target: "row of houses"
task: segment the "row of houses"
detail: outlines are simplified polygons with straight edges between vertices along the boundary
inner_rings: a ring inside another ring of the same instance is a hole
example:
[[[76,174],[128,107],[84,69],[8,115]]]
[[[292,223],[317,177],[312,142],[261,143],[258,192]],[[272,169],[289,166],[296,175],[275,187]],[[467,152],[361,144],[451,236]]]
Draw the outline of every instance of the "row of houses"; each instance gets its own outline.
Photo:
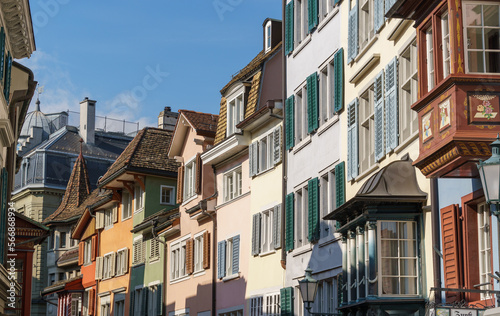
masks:
[[[263,50],[222,88],[219,115],[180,110],[174,129],[143,128],[104,174],[93,192],[88,184],[90,170],[80,150],[61,206],[44,223],[55,231],[49,245],[72,245],[58,259],[58,270],[68,265],[75,272],[44,288],[44,296],[58,294],[57,315],[219,315],[223,316],[302,315],[309,313],[298,289],[308,267],[318,282],[317,296],[311,311],[324,314],[363,315],[494,315],[499,287],[498,212],[490,211],[475,163],[492,155],[489,145],[500,130],[499,54],[500,4],[495,1],[435,0],[288,0],[283,2],[284,22],[267,18],[263,23]],[[60,228],[67,218],[76,220],[70,231]]]

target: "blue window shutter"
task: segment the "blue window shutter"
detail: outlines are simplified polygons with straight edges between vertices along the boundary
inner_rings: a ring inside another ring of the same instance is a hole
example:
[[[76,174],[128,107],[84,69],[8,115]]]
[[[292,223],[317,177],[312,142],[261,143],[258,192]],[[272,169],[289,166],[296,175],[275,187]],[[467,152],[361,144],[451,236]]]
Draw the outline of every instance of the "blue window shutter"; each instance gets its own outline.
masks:
[[[273,228],[273,245],[274,249],[278,249],[281,248],[281,238],[282,234],[281,230],[281,204],[279,204],[274,207]]]
[[[339,112],[343,109],[344,97],[344,82],[343,59],[343,48],[339,48],[341,49],[334,55],[334,109],[335,113]]]
[[[258,173],[258,144],[256,140],[255,142],[251,143],[249,147],[249,170],[250,178]]]
[[[158,284],[156,292],[157,298],[156,303],[157,301],[157,306],[156,311],[157,309],[157,315],[155,316],[161,316],[162,314],[163,301],[162,296],[162,283]]]
[[[218,243],[218,268],[217,266],[218,272],[218,277],[219,279],[225,277],[225,261],[226,263],[225,257],[226,245],[226,241],[224,240],[219,242]]]
[[[308,0],[308,29],[310,33],[318,24],[318,0]]]
[[[293,316],[294,314],[293,293],[293,287],[286,287],[288,288],[284,288],[280,289],[280,300],[281,312],[281,316]]]
[[[393,150],[398,146],[399,142],[399,127],[398,104],[398,62],[396,56],[385,68],[385,74],[386,112],[386,151],[387,153]]]
[[[354,179],[358,174],[358,111],[358,100],[357,98],[349,104],[347,109],[348,113],[348,146],[347,150],[348,154],[347,169],[347,180]]]
[[[143,315],[147,315],[148,300],[149,288],[150,287],[143,287],[141,292],[142,292],[141,312],[145,314]]]
[[[4,77],[5,65],[5,31],[3,27],[1,27],[0,34],[0,79],[3,79]]]
[[[378,33],[383,25],[384,25],[385,20],[384,1],[386,0],[374,0],[374,29],[376,33]]]
[[[342,160],[342,162],[336,165],[335,168],[335,181],[336,201],[336,209],[345,203],[345,164]]]
[[[7,62],[5,74],[4,87],[4,93],[7,103],[9,103],[10,88],[11,82],[11,77],[12,57],[10,53],[11,52],[8,52]]]
[[[349,11],[348,22],[348,63],[354,60],[358,53],[358,6],[356,1],[356,5]],[[349,0],[354,2],[355,0]]]
[[[285,12],[285,20],[286,25],[285,34],[285,54],[287,55],[291,52],[293,51],[294,43],[294,0],[292,0],[286,5]]]
[[[310,242],[318,241],[319,237],[319,189],[318,191],[319,180],[318,178],[314,178],[308,181],[308,238]]]
[[[286,246],[285,244],[286,251],[293,250],[294,248],[294,193],[292,192],[286,196],[285,215],[286,224],[285,228],[286,230],[285,234],[286,241],[285,239]]]
[[[308,126],[308,133],[314,132],[319,126],[319,112],[318,105],[319,107],[318,90],[318,76],[316,72],[312,74],[307,78],[307,104]]]
[[[288,150],[294,146],[295,135],[294,134],[294,114],[295,96],[293,95],[286,100],[285,105],[286,109],[285,110],[286,119],[285,124],[286,124],[285,131],[286,149]]]
[[[385,10],[384,15],[388,13],[388,12],[397,1],[398,0],[385,0]]]
[[[384,100],[384,72],[383,70],[375,77],[374,88],[374,116],[375,134],[375,160],[378,161],[385,156],[385,148],[384,144],[385,142],[384,138],[385,124],[384,119],[385,115]]]
[[[259,254],[260,253],[260,249],[261,239],[260,240],[261,233],[261,215],[262,214],[258,213],[252,216],[252,255],[254,256]]]
[[[232,240],[233,244],[232,255],[233,263],[232,268],[232,272],[233,274],[237,274],[239,271],[239,261],[240,239],[240,235],[236,235],[238,236],[234,236]]]
[[[129,315],[134,315],[134,306],[135,300],[135,290],[131,290],[130,297],[129,311]],[[90,296],[89,298],[89,302],[91,300]]]

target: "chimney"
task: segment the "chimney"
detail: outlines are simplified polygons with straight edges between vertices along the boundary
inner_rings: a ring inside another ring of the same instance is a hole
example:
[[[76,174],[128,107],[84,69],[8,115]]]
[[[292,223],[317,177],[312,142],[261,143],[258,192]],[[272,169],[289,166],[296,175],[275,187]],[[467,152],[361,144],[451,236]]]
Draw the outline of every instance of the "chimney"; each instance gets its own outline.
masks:
[[[96,101],[88,99],[88,97],[84,97],[86,98],[80,103],[80,135],[86,144],[95,144],[95,107]]]
[[[158,117],[158,128],[174,131],[178,115],[178,113],[176,112],[172,112],[170,106],[165,106],[164,111],[160,112],[159,116]]]

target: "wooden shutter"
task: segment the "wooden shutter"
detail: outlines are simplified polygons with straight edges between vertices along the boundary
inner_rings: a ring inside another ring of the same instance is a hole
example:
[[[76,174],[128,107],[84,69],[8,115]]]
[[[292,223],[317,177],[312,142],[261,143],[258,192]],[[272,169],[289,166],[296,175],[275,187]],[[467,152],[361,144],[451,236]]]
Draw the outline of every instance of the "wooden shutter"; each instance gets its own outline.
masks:
[[[394,4],[395,4],[397,0],[385,0],[385,10],[384,15],[387,14]]]
[[[12,57],[10,53],[11,52],[8,52],[7,62],[5,74],[4,89],[4,93],[7,104],[9,103],[10,89],[11,81],[11,77]]]
[[[210,238],[210,234],[207,230],[203,235],[203,269],[208,269],[210,266],[210,243],[211,245]]]
[[[287,55],[291,52],[293,51],[294,43],[294,1],[291,1],[286,5],[285,10],[285,24],[286,22],[285,29],[285,54]]]
[[[78,265],[81,266],[84,264],[84,242],[80,242],[79,245],[79,250]]]
[[[351,63],[358,54],[358,0],[349,0],[349,6],[351,1],[356,1],[356,5],[349,11],[348,20],[348,63]]]
[[[135,290],[131,289],[130,298],[129,311],[129,315],[134,315],[134,311],[135,297]]]
[[[90,290],[89,291],[89,309],[88,314],[91,315],[95,315],[95,302],[96,298],[95,295],[95,291],[96,290],[92,289]]]
[[[177,196],[176,203],[181,204],[183,200],[183,191],[184,173],[184,166],[182,166],[178,168],[177,183]]]
[[[224,277],[225,277],[225,257],[226,245],[226,241],[224,240],[219,242],[218,243],[218,259],[217,257],[218,264],[218,268],[217,266],[218,272],[218,278],[220,279]]]
[[[335,181],[336,201],[336,209],[345,203],[345,164],[342,160],[342,162],[336,165],[335,168]]]
[[[347,109],[348,113],[348,135],[347,133],[348,141],[347,139],[348,146],[347,151],[348,155],[347,166],[347,180],[354,179],[358,174],[358,117],[358,100],[357,98],[349,104]]]
[[[232,274],[237,274],[239,271],[239,261],[240,239],[240,235],[238,235],[233,237],[232,242],[233,249],[232,250]]]
[[[384,0],[374,0],[374,30],[377,34],[379,32],[385,21],[384,2]]]
[[[281,230],[281,217],[282,219],[281,212],[281,204],[279,204],[274,207],[273,228],[273,245],[274,249],[277,249],[281,248],[281,238],[282,234]]]
[[[292,192],[286,196],[285,213],[285,218],[286,222],[285,229],[285,245],[286,251],[289,251],[294,249],[294,193]]]
[[[377,162],[385,156],[384,135],[385,126],[384,119],[385,114],[384,107],[384,72],[383,70],[375,77],[374,88],[374,114],[375,136],[375,158]]]
[[[308,0],[308,28],[310,34],[314,28],[318,25],[318,0]]]
[[[293,95],[286,100],[285,105],[285,135],[286,149],[288,150],[294,146],[295,137],[294,132],[294,123],[295,121],[294,114],[295,96]]]
[[[128,272],[129,260],[129,249],[127,248],[123,250],[125,251],[124,252],[122,260],[122,265],[123,265],[121,269],[122,273],[126,273]]]
[[[97,280],[101,280],[102,276],[103,264],[103,257],[98,257],[96,258],[96,262],[95,279]]]
[[[95,235],[91,237],[91,261],[94,261],[98,255],[97,239],[97,235]]]
[[[113,222],[113,223],[117,223],[118,219],[118,205],[115,205],[112,210]]]
[[[143,287],[141,291],[142,293],[141,299],[142,297],[141,304],[141,311],[143,315],[147,315],[147,305],[148,300],[149,288],[147,287]]]
[[[273,160],[274,166],[282,161],[282,128],[281,126],[277,126],[273,131]]]
[[[258,143],[259,142],[255,141],[250,144],[249,149],[249,172],[250,178],[258,173]]]
[[[259,254],[261,249],[260,250],[261,238],[261,215],[262,214],[258,213],[252,216],[252,250],[251,254],[254,256]]]
[[[195,186],[196,194],[201,194],[202,186],[202,166],[203,168],[202,162],[201,155],[199,152],[196,156],[196,179]]]
[[[193,259],[194,261],[194,255],[193,257],[194,249],[193,251],[194,244],[193,239],[188,239],[186,242],[186,273],[188,274],[192,274],[194,270],[194,264]]]
[[[446,288],[461,288],[463,285],[463,276],[461,248],[459,215],[458,212],[458,205],[451,205],[441,209],[442,238],[443,244],[443,265],[445,285]],[[460,301],[462,298],[462,293],[456,292],[446,292],[446,301],[449,302]]]
[[[157,313],[156,316],[161,316],[162,314],[163,305],[162,292],[162,285],[161,283],[157,285],[156,293],[155,294],[157,295],[156,302],[157,304],[156,309]]]
[[[338,113],[343,110],[344,98],[344,82],[343,59],[343,47],[334,54],[334,112]]]
[[[308,127],[308,133],[314,132],[319,126],[319,112],[318,105],[319,107],[318,92],[318,76],[316,72],[312,73],[307,79],[307,105]]]
[[[96,214],[96,222],[95,220],[96,225],[96,229],[100,229],[104,228],[104,212],[102,211],[97,211]]]
[[[386,103],[386,151],[387,153],[393,150],[397,147],[399,143],[398,104],[398,72],[397,59],[396,57],[385,67],[385,81]]]
[[[118,253],[114,252],[113,252],[110,257],[111,263],[111,267],[109,273],[110,273],[110,277],[114,277],[116,273],[116,254]]]
[[[319,180],[318,178],[314,178],[308,181],[308,240],[313,243],[319,239],[319,189],[318,191]]]
[[[293,287],[286,287],[288,288],[284,288],[280,289],[280,300],[281,312],[281,316],[293,316],[294,314],[294,310],[293,305],[294,307],[293,296]]]

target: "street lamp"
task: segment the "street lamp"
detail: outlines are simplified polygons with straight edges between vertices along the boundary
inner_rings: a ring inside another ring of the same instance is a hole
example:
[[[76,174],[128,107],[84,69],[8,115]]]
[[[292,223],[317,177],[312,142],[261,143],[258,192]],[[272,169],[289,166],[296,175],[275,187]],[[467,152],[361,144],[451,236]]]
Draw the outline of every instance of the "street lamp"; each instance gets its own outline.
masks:
[[[492,156],[484,162],[480,160],[477,165],[486,200],[487,204],[495,204],[495,208],[492,212],[492,214],[498,217],[500,214],[498,207],[500,203],[500,139],[498,134],[497,139],[492,143],[490,145],[492,149]]]
[[[305,271],[305,278],[297,282],[299,283],[299,288],[305,307],[310,315],[328,315],[326,316],[343,315],[340,313],[325,313],[321,312],[317,313],[310,311],[312,307],[311,304],[314,303],[317,292],[318,285],[318,281],[311,276],[312,270],[308,267]]]

